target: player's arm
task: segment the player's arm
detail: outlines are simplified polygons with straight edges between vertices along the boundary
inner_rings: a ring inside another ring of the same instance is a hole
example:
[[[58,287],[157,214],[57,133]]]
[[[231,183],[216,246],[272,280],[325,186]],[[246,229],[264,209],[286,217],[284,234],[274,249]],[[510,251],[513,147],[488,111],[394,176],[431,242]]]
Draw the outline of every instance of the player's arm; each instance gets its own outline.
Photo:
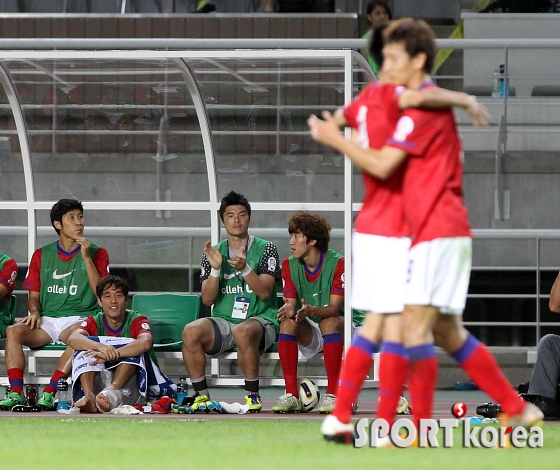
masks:
[[[251,289],[261,300],[265,300],[269,298],[276,281],[272,275],[266,274],[256,274],[252,269],[246,274],[242,274],[245,281]]]
[[[40,327],[41,321],[41,313],[40,292],[33,291],[29,291],[28,303],[27,305],[29,313],[28,316],[18,320],[20,322],[29,325],[32,329]]]
[[[201,288],[201,298],[203,303],[208,306],[213,305],[219,292],[219,286],[220,274],[222,263],[222,257],[217,246],[213,247],[209,241],[207,241],[204,247],[201,265],[204,269],[204,273],[207,277],[202,281]]]
[[[478,102],[475,96],[465,93],[452,91],[437,87],[428,87],[421,90],[416,90],[408,89],[403,91],[399,97],[399,107],[403,109],[412,107],[417,108],[423,107],[430,108],[461,107],[468,113],[475,127],[482,126],[487,126],[490,118],[490,116],[485,106]]]
[[[550,293],[549,308],[552,312],[560,313],[560,273],[559,273],[553,285]]]
[[[153,345],[153,337],[151,333],[145,332],[139,334],[137,338],[133,341],[117,349],[119,357],[137,357],[149,351]]]
[[[67,343],[68,346],[77,351],[81,351],[85,350],[96,349],[100,346],[103,346],[100,342],[94,341],[86,336],[89,336],[89,332],[81,328],[77,328],[68,338]]]
[[[296,318],[295,316],[296,321],[302,321],[303,319],[311,316],[321,318],[335,317],[340,315],[344,302],[344,296],[330,294],[329,305],[321,307],[310,306],[303,298],[302,301],[302,308],[297,313]]]
[[[93,260],[90,255],[90,251],[91,243],[84,237],[76,238],[76,242],[80,245],[81,249],[81,254],[86,270],[90,287],[95,294],[97,283],[101,276]]]
[[[348,122],[345,116],[343,107],[341,107],[336,110],[333,116],[339,128],[343,128],[348,126]]]
[[[363,170],[382,180],[388,178],[407,156],[406,151],[394,147],[386,146],[379,150],[369,148],[364,150],[352,141],[347,139],[340,133],[336,123],[330,113],[323,111],[323,121],[314,116],[310,116],[308,122],[311,132],[311,136],[314,140],[330,146],[341,153],[346,155],[358,166]]]

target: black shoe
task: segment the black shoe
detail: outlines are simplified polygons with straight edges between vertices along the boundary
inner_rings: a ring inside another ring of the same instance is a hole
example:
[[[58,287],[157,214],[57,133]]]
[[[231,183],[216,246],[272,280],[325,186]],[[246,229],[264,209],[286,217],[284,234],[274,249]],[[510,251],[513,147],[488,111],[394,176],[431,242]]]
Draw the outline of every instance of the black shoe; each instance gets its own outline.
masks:
[[[533,403],[543,412],[545,418],[556,419],[560,419],[560,405],[557,404],[555,400],[547,397],[535,396]]]

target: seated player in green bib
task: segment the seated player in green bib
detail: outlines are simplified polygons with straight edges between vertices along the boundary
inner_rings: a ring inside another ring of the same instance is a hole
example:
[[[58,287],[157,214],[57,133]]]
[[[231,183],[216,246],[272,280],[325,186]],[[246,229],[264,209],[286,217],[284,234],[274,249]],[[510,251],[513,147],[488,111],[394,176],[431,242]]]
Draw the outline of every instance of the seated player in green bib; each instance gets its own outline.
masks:
[[[18,269],[17,264],[14,259],[0,252],[0,338],[5,338],[6,334],[6,330],[11,321],[10,310],[12,293],[15,287],[15,283]]]
[[[232,191],[222,199],[219,211],[222,223],[227,233],[227,239],[214,246],[208,241],[205,245],[201,263],[202,300],[205,305],[213,306],[211,317],[199,319],[185,326],[182,336],[182,355],[195,392],[193,398],[194,402],[186,412],[220,410],[219,402],[211,401],[205,376],[206,354],[215,355],[236,347],[239,361],[245,380],[245,402],[250,412],[258,412],[263,408],[259,391],[259,373],[260,355],[275,342],[278,331],[276,281],[281,278],[279,258],[276,246],[269,241],[249,235],[248,231],[251,217],[251,206],[244,196]]]
[[[284,305],[277,311],[280,324],[278,347],[285,383],[286,393],[278,398],[278,403],[271,409],[276,413],[289,413],[300,412],[302,407],[299,397],[299,384],[297,375],[298,349],[305,358],[310,358],[323,351],[328,383],[326,393],[321,396],[317,411],[321,413],[330,413],[334,407],[343,350],[343,332],[344,322],[341,314],[344,303],[344,257],[334,250],[328,248],[331,226],[323,216],[299,210],[289,219],[290,248],[293,255],[283,260],[282,270]]]
[[[58,241],[49,244],[35,251],[32,257],[23,287],[29,291],[28,306],[29,315],[8,328],[6,334],[6,365],[11,391],[0,403],[0,409],[10,409],[14,406],[25,404],[23,393],[23,375],[26,362],[22,346],[39,347],[51,343],[61,342],[66,344],[69,336],[87,316],[93,315],[98,311],[98,307],[95,290],[98,279],[108,275],[109,259],[107,251],[103,248],[93,244],[83,236],[84,228],[83,205],[75,199],[62,199],[52,206],[50,214],[51,222],[59,237]],[[68,347],[57,362],[57,369],[38,400],[38,405],[45,409],[53,409],[57,383],[60,377],[67,377],[70,371],[73,351]]]

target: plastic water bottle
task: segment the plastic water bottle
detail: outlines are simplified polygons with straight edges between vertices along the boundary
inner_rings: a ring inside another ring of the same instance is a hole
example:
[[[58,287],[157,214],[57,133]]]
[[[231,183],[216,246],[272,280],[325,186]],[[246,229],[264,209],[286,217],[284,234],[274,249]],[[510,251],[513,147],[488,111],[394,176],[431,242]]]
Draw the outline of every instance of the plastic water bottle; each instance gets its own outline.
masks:
[[[509,78],[506,77],[505,70],[505,64],[499,64],[500,84],[500,95],[501,97],[506,96],[510,96]]]
[[[182,405],[183,401],[187,396],[188,398],[188,386],[186,377],[181,377],[179,378],[179,382],[177,385],[177,401],[178,405]]]
[[[57,411],[62,409],[69,410],[68,401],[69,395],[68,388],[68,384],[65,377],[61,377],[57,383],[57,392],[58,398]]]
[[[492,89],[492,97],[500,97],[500,86],[501,78],[500,73],[498,69],[497,68],[494,72],[493,82]]]

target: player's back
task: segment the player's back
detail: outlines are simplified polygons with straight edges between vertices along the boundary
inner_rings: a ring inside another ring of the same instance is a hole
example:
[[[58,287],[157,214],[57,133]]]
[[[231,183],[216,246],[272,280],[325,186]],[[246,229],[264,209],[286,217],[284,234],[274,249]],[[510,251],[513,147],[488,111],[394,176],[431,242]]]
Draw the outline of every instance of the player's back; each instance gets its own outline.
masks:
[[[410,227],[414,243],[445,237],[471,236],[467,210],[464,204],[462,187],[463,165],[462,145],[457,133],[454,115],[450,108],[443,109],[408,109],[399,121],[393,139],[402,143],[402,148],[408,152],[408,164],[404,177],[403,191],[405,216]]]

